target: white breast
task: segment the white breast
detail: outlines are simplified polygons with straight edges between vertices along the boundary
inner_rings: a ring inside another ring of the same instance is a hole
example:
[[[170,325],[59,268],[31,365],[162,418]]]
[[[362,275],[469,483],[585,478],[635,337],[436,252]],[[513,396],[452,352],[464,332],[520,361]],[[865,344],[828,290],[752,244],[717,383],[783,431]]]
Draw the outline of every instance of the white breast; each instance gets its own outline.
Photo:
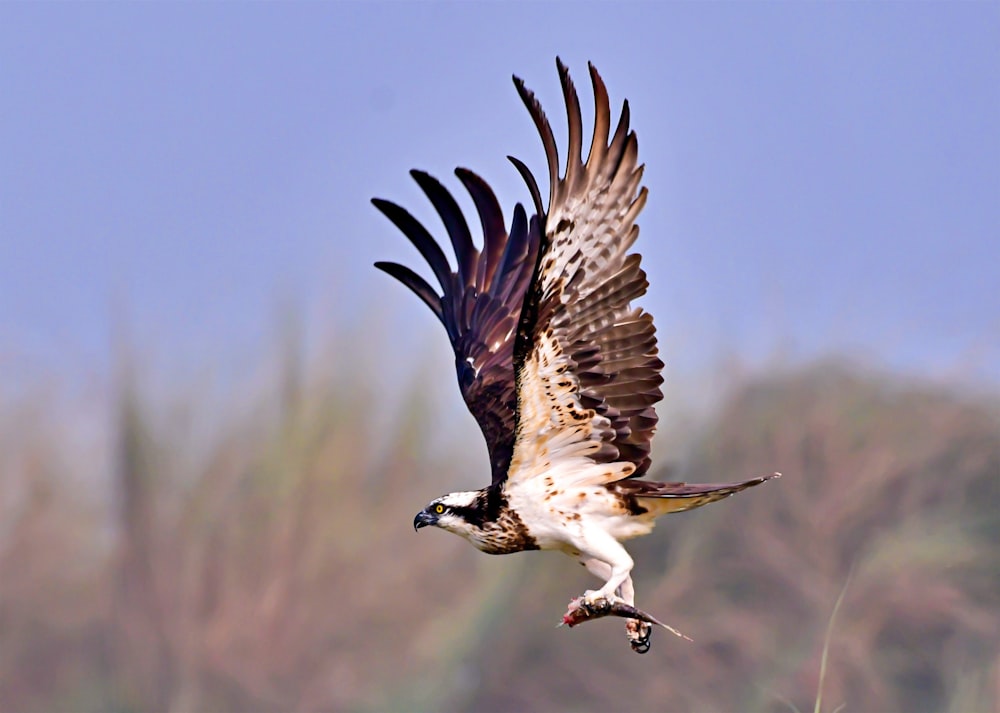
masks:
[[[590,528],[600,529],[620,541],[648,534],[653,528],[654,520],[652,516],[632,516],[622,505],[619,499],[602,485],[580,485],[578,480],[602,482],[607,476],[559,478],[557,473],[512,484],[507,491],[508,505],[515,510],[541,549],[573,550],[578,548]],[[589,468],[602,470],[605,474],[609,466],[591,463]],[[559,483],[568,481],[574,484],[563,486]]]

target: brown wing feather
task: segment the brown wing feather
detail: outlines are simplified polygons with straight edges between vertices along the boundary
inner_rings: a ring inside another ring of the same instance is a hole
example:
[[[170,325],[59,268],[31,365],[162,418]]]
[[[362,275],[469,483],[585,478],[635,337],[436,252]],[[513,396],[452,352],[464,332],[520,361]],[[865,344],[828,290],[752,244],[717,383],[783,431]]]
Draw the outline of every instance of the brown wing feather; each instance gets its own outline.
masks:
[[[639,234],[635,220],[645,201],[647,191],[639,186],[643,168],[637,164],[637,138],[629,129],[627,102],[614,135],[609,142],[610,106],[605,85],[591,64],[590,72],[595,98],[595,128],[588,160],[582,162],[582,118],[576,90],[564,65],[557,61],[567,112],[569,131],[568,156],[563,177],[559,177],[560,163],[550,124],[533,94],[515,77],[516,85],[543,139],[550,180],[550,197],[539,261],[522,313],[514,355],[518,378],[519,434],[532,441],[535,452],[551,459],[554,450],[567,457],[583,456],[599,463],[621,463],[615,478],[641,475],[649,468],[649,446],[657,421],[654,406],[662,397],[660,369],[652,318],[630,302],[645,293],[648,284],[637,254],[627,254]],[[535,458],[525,449],[519,458],[515,443],[515,464],[533,473],[541,471],[528,465]]]
[[[456,258],[456,268],[453,272],[442,249],[426,229],[404,209],[388,201],[374,198],[373,203],[410,239],[430,265],[442,289],[442,295],[412,270],[394,263],[378,262],[376,266],[405,284],[425,302],[444,324],[454,351],[456,371],[463,398],[482,429],[491,458],[493,482],[500,482],[506,475],[514,444],[516,398],[513,362],[515,332],[541,239],[538,219],[528,221],[523,207],[517,204],[509,234],[504,225],[500,207],[488,184],[468,170],[456,169],[456,174],[473,198],[484,233],[482,252],[475,248],[468,225],[456,201],[440,183],[427,174],[413,170],[412,175],[434,205],[447,230]]]

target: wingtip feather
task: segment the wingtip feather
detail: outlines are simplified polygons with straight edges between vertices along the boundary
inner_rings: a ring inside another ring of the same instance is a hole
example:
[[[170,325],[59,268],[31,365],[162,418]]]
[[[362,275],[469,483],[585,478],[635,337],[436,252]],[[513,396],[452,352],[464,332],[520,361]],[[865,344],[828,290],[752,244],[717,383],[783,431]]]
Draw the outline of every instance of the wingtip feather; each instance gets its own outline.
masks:
[[[431,267],[442,288],[446,288],[450,281],[450,268],[446,257],[438,244],[422,224],[418,221],[405,209],[389,200],[373,198],[371,203],[402,232],[418,250]]]
[[[528,167],[524,163],[514,156],[508,155],[507,158],[512,163],[527,185],[532,198],[532,201],[537,215],[541,216],[545,216],[545,209],[542,203],[541,194],[536,179]]]

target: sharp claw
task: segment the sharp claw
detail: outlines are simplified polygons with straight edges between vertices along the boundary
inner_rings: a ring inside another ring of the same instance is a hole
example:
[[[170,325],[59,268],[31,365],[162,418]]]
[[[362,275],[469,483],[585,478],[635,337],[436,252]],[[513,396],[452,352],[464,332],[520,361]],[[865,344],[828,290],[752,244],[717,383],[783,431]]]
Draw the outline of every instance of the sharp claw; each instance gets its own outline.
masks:
[[[645,637],[642,639],[634,641],[630,641],[630,644],[633,651],[639,654],[645,654],[650,650],[651,646],[649,637]]]
[[[612,606],[612,602],[608,599],[604,598],[600,598],[590,601],[583,599],[580,604],[590,617],[598,616],[602,616],[608,613]]]
[[[626,634],[630,645],[633,651],[640,654],[646,654],[650,649],[651,645],[650,641],[652,628],[650,624],[637,620],[628,620],[626,627]]]

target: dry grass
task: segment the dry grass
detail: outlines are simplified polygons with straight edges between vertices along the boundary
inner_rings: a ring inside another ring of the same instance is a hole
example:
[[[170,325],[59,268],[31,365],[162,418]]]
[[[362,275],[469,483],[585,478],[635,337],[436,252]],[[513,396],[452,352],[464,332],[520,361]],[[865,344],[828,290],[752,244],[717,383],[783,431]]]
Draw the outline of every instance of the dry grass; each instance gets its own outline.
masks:
[[[437,424],[425,422],[420,384],[400,396],[393,414],[373,413],[362,366],[341,363],[328,373],[288,368],[247,407],[227,411],[202,444],[144,394],[141,378],[123,376],[106,451],[84,464],[67,455],[66,433],[35,399],[4,404],[0,419],[0,709],[7,710],[708,710],[809,711],[816,704],[822,658],[827,655],[822,697],[826,710],[997,710],[1000,700],[1000,421],[992,404],[827,364],[749,382],[730,397],[683,461],[679,478],[725,480],[781,469],[785,478],[697,512],[673,516],[633,548],[640,605],[694,637],[694,644],[661,635],[645,658],[629,652],[618,622],[598,622],[572,631],[554,629],[566,600],[591,584],[582,570],[566,558],[538,553],[491,559],[443,533],[412,534],[411,515],[431,497],[464,482],[452,454],[424,446]],[[86,492],[88,480],[79,473],[110,462],[111,500]],[[855,572],[825,647],[826,627],[852,564]],[[203,407],[192,393],[187,412]]]

